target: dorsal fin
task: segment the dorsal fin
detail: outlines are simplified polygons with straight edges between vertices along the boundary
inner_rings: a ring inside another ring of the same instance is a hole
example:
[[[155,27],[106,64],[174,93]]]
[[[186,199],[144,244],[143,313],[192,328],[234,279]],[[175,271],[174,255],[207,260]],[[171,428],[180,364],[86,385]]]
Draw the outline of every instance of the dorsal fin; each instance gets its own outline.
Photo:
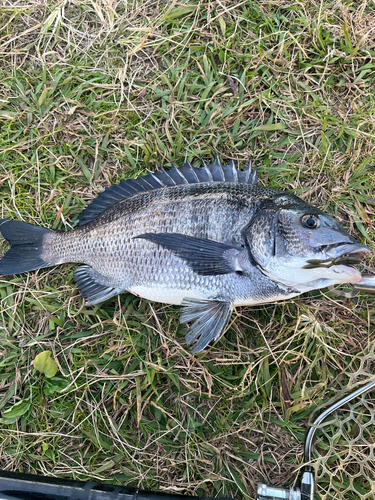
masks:
[[[248,168],[244,171],[237,171],[238,177],[238,182],[240,183],[251,184],[256,185],[258,181],[257,170],[256,166],[255,165],[253,169],[252,163],[252,159],[250,159],[248,166]]]
[[[177,185],[208,182],[236,182],[246,184],[257,184],[257,176],[256,169],[253,170],[251,160],[246,171],[238,171],[232,159],[228,165],[224,165],[216,154],[214,161],[208,165],[203,162],[203,167],[199,168],[193,167],[189,161],[186,161],[181,168],[177,168],[173,163],[171,169],[165,170],[161,168],[153,172],[149,172],[145,176],[134,179],[123,180],[119,184],[108,187],[84,210],[79,220],[79,226],[82,226],[93,221],[97,216],[110,206],[122,200],[132,196],[140,192],[151,191],[163,188]]]

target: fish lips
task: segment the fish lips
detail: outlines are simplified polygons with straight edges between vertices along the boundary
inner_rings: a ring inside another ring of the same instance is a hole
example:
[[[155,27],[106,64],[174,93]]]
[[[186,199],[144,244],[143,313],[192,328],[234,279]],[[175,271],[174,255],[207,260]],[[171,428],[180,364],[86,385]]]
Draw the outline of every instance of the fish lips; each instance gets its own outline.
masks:
[[[339,244],[328,245],[325,250],[326,255],[330,258],[335,259],[346,255],[356,257],[360,260],[370,254],[370,249],[368,246],[357,243],[337,243]]]
[[[362,279],[361,273],[353,266],[359,263],[361,259],[365,257],[370,253],[370,249],[366,245],[362,245],[358,243],[343,243],[345,244],[334,245],[326,249],[326,253],[332,260],[334,264],[334,269],[348,276],[348,283],[354,284],[358,282]]]
[[[323,267],[322,268],[332,269],[336,273],[340,273],[344,276],[346,276],[345,282],[354,284],[362,279],[361,273],[353,266],[357,264],[366,256],[370,253],[369,247],[355,242],[351,243],[345,242],[328,245],[323,248],[326,259],[316,259],[308,260],[306,266],[303,268],[310,269]]]

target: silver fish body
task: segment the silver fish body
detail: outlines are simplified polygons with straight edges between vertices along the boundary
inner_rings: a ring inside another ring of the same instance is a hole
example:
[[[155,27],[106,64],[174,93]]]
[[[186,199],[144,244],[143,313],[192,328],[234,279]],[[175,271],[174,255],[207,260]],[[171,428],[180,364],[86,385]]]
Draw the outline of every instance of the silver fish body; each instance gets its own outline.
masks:
[[[108,209],[94,221],[71,232],[48,235],[51,240],[41,258],[54,265],[69,262],[83,262],[105,277],[109,285],[115,288],[117,293],[128,291],[151,300],[172,304],[180,304],[186,298],[208,299],[231,298],[233,305],[253,304],[285,298],[286,291],[268,279],[250,262],[247,249],[243,247],[241,228],[247,225],[254,212],[254,201],[259,189],[252,185],[221,183],[213,184],[203,183],[198,188],[192,184],[143,193],[120,202]],[[139,236],[153,233],[176,234],[209,240],[233,246],[227,251],[238,267],[238,271],[224,274],[203,275],[196,272],[171,250]],[[88,295],[87,300],[92,303],[100,302],[101,298],[93,299]],[[269,196],[275,193],[262,188],[263,195]]]
[[[0,262],[0,274],[10,274],[68,262],[84,263],[74,273],[82,295],[89,304],[95,304],[126,291],[159,302],[184,305],[181,322],[192,322],[187,338],[188,344],[198,340],[192,351],[198,352],[222,335],[234,306],[267,303],[293,297],[305,291],[341,283],[355,283],[361,280],[361,274],[350,265],[370,252],[367,247],[358,243],[331,217],[291,194],[257,185],[255,171],[238,172],[233,163],[226,165],[217,160],[210,165],[199,169],[187,163],[180,169],[163,170],[107,188],[82,214],[79,227],[69,232],[55,232],[16,221],[3,221],[0,230],[12,247]]]

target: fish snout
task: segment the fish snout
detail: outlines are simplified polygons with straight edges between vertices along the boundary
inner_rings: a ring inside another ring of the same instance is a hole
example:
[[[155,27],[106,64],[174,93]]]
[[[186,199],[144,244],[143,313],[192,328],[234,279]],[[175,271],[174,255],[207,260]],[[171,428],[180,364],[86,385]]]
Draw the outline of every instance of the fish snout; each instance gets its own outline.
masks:
[[[326,248],[326,254],[328,258],[336,259],[347,255],[352,256],[360,260],[364,258],[370,254],[370,249],[368,246],[357,243],[341,243],[337,244],[331,245]]]

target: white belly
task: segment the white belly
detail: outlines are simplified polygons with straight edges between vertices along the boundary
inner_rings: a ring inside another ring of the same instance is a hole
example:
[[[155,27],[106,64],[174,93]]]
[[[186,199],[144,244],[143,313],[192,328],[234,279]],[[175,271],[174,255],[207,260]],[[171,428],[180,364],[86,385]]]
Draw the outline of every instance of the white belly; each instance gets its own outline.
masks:
[[[207,298],[202,291],[197,289],[187,290],[172,288],[167,288],[164,286],[147,287],[145,286],[135,286],[129,288],[128,291],[138,296],[154,301],[163,303],[176,305],[180,305],[183,299],[188,298],[207,299]]]

